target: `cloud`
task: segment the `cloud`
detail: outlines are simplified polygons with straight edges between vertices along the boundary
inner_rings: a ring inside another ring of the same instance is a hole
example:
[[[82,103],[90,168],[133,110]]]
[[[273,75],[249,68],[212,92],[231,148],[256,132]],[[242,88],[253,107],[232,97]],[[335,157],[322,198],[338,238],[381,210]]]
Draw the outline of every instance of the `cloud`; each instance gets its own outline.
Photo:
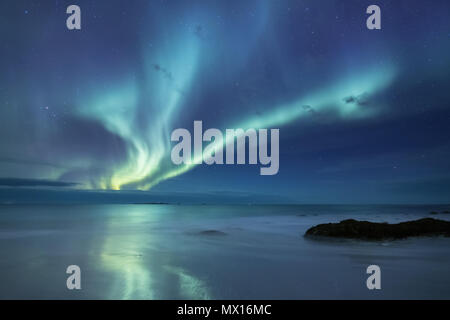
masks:
[[[363,94],[355,96],[353,95],[343,98],[343,101],[347,104],[351,104],[355,103],[360,106],[363,106],[368,104],[368,95],[367,93],[363,93]]]
[[[306,111],[312,114],[316,114],[316,110],[309,105],[303,105],[302,108]]]
[[[0,157],[0,163],[22,164],[31,165],[45,166],[52,167],[61,168],[65,168],[64,166],[57,164],[43,161],[29,160],[11,157]]]
[[[164,76],[165,77],[170,81],[174,80],[173,79],[172,73],[166,69],[162,67],[158,64],[154,64],[153,67],[156,72],[161,72]]]
[[[28,187],[33,186],[44,187],[42,186],[53,187],[69,187],[77,185],[79,183],[49,180],[41,179],[32,179],[10,178],[0,178],[0,186],[17,187],[27,186]]]

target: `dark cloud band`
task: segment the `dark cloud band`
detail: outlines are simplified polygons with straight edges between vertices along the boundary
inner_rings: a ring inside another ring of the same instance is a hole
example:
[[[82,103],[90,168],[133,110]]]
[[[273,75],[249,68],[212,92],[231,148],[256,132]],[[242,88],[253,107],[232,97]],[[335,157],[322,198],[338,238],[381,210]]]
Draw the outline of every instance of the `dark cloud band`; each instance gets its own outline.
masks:
[[[17,187],[27,186],[27,187],[31,186],[44,187],[69,187],[77,185],[79,183],[69,182],[57,181],[41,179],[30,179],[10,178],[0,178],[0,186]]]

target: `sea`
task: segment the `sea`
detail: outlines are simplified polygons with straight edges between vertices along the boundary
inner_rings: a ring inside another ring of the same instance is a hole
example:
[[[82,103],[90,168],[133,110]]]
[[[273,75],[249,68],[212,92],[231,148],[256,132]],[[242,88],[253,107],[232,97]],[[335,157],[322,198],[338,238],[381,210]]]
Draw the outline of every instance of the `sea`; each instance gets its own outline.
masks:
[[[450,209],[448,205],[188,205],[143,204],[98,204],[94,205],[0,205],[0,299],[450,299],[450,238],[438,237],[422,237],[391,241],[371,241],[304,238],[307,229],[318,224],[351,219],[395,223],[429,217],[450,221],[450,214],[441,213]],[[381,288],[369,290],[367,286],[367,268],[372,265],[379,265]],[[72,274],[67,272],[69,266],[79,266],[80,289],[69,289],[67,283]],[[431,210],[439,213],[431,216]]]

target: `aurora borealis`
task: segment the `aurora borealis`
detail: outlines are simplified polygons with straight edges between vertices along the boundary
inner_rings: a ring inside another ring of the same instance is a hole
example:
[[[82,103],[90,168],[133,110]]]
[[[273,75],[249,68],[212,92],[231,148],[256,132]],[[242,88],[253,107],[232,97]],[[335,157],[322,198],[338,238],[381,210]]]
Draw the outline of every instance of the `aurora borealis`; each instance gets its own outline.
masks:
[[[43,187],[70,190],[112,190],[152,192],[270,194],[290,202],[446,202],[450,191],[450,108],[450,25],[448,1],[436,0],[431,7],[424,1],[375,1],[382,9],[382,30],[367,30],[365,10],[370,1],[262,1],[76,1],[19,1],[0,3],[0,54],[0,181],[4,188]],[[280,173],[271,177],[261,177],[254,166],[173,165],[170,158],[171,147],[170,134],[175,128],[191,128],[194,120],[201,120],[209,128],[280,128]],[[83,29],[69,31],[65,26],[65,8],[74,2],[81,7]]]

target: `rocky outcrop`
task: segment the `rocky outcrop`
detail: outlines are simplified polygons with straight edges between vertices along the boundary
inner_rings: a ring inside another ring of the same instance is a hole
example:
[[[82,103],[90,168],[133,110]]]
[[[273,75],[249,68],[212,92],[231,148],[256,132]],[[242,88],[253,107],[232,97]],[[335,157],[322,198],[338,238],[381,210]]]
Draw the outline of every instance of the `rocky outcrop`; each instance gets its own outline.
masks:
[[[396,224],[381,223],[377,223],[365,221],[359,221],[351,219],[342,221],[338,223],[321,224],[308,229],[305,234],[306,237],[328,237],[354,239],[379,240],[392,239],[401,239],[409,237],[424,236],[443,236],[450,237],[450,222],[431,218],[418,219],[420,220],[404,222]]]

